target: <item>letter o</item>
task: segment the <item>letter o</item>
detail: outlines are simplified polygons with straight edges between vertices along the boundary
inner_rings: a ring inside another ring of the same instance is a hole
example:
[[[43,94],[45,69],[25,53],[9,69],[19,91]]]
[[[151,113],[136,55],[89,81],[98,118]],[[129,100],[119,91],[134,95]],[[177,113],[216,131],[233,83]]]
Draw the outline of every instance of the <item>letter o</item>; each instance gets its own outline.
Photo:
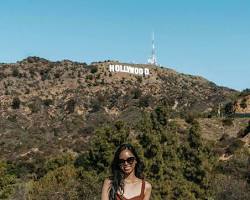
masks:
[[[119,65],[115,65],[115,71],[118,72],[119,72],[120,68],[120,66]]]

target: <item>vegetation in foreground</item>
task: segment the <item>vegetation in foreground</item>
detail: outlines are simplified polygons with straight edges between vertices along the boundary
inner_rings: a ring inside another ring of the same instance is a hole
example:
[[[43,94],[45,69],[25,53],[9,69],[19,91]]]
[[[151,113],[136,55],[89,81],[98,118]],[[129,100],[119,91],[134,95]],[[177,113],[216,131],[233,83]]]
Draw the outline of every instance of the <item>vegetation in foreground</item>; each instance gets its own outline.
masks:
[[[140,121],[136,126],[132,128],[127,124],[122,121],[117,121],[112,124],[108,124],[96,129],[93,138],[91,139],[85,152],[81,154],[68,153],[64,153],[55,157],[46,158],[38,157],[32,161],[31,160],[11,162],[6,160],[0,162],[0,199],[34,199],[38,200],[47,199],[78,199],[91,200],[100,199],[102,183],[105,177],[109,176],[109,166],[112,160],[116,146],[125,142],[130,142],[136,147],[145,164],[145,177],[153,184],[152,200],[172,199],[188,199],[192,200],[199,199],[213,199],[242,200],[249,199],[250,195],[249,156],[249,150],[241,143],[233,146],[228,154],[234,154],[230,159],[223,161],[219,161],[219,156],[214,150],[216,146],[225,145],[225,139],[221,139],[221,144],[217,144],[201,139],[199,123],[195,119],[190,121],[190,126],[186,131],[181,131],[175,122],[169,120],[168,111],[162,107],[158,107],[153,112],[144,114]]]

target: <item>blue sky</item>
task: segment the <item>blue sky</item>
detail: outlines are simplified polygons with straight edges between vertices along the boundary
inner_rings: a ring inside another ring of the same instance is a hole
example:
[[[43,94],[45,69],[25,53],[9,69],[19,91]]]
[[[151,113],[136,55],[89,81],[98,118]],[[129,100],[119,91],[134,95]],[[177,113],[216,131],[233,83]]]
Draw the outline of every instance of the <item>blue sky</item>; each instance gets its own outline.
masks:
[[[67,0],[1,0],[0,5],[0,62],[15,62],[31,55],[47,58],[53,61],[67,59],[89,63],[93,61],[98,61],[110,59],[126,62],[146,63],[151,51],[151,33],[155,32],[156,48],[158,61],[161,65],[175,69],[179,72],[202,76],[220,85],[240,90],[250,87],[250,1],[246,0]]]

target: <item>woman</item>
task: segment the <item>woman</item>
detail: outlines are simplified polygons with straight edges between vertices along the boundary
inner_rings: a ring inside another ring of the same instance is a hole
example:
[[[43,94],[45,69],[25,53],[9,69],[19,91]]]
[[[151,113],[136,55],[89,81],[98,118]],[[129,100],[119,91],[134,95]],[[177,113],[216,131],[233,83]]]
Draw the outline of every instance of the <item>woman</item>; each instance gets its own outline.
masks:
[[[111,167],[112,174],[111,178],[105,180],[103,184],[102,193],[102,200],[149,200],[150,198],[152,188],[150,183],[144,180],[142,173],[143,171],[143,164],[141,161],[132,145],[128,144],[121,144],[118,148],[115,154]]]

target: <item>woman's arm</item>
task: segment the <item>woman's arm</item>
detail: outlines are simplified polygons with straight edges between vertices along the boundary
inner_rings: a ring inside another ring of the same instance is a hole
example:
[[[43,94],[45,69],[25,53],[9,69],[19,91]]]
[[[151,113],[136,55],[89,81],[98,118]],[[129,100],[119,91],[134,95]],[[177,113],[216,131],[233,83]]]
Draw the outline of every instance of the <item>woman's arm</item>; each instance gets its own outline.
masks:
[[[111,180],[107,179],[106,178],[103,184],[102,191],[101,200],[109,200],[109,192],[110,188]]]
[[[152,189],[152,187],[150,183],[146,181],[145,184],[145,188],[144,199],[142,200],[150,200],[151,193]]]

